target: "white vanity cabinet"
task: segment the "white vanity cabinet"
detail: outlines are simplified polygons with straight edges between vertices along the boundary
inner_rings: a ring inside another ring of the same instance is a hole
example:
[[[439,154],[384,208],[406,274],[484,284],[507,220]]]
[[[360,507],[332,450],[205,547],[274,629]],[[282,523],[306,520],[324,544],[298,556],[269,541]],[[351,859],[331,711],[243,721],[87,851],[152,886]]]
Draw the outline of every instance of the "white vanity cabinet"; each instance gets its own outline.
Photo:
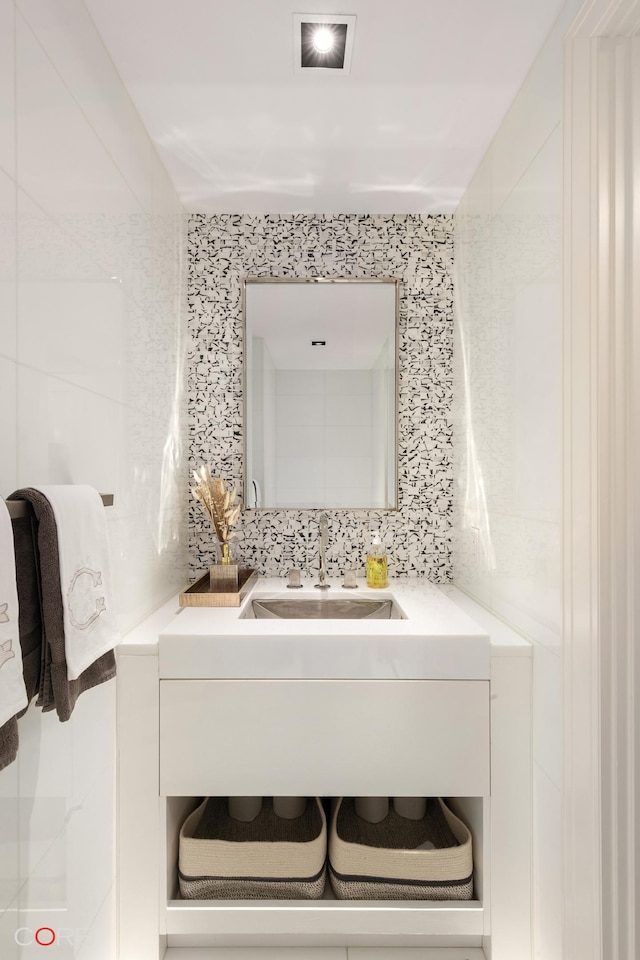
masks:
[[[167,796],[183,794],[345,796],[488,796],[490,776],[489,745],[489,681],[372,680],[160,680],[160,794]]]
[[[167,609],[159,645],[148,634],[146,643],[130,640],[119,652],[119,730],[120,960],[158,960],[174,948],[238,945],[371,945],[463,947],[496,960],[529,959],[529,858],[521,843],[529,828],[530,657],[524,640],[491,651],[486,629],[475,624],[432,585],[415,583],[392,590],[407,613],[406,621],[332,625],[330,637],[325,626],[239,619],[237,611]],[[200,797],[209,795],[404,796],[445,796],[474,835],[474,901],[337,901],[328,890],[323,901],[181,901],[177,889],[178,830]]]

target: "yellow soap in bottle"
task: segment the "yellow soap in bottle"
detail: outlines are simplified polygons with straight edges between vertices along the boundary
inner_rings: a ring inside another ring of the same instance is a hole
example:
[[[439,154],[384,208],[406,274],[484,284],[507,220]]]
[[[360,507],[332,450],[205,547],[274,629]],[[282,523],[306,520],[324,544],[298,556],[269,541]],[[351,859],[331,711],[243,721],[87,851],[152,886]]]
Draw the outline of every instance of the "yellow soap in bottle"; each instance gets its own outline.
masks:
[[[377,530],[374,534],[371,546],[366,559],[366,576],[367,586],[371,588],[386,588],[388,585],[388,559],[378,531]]]

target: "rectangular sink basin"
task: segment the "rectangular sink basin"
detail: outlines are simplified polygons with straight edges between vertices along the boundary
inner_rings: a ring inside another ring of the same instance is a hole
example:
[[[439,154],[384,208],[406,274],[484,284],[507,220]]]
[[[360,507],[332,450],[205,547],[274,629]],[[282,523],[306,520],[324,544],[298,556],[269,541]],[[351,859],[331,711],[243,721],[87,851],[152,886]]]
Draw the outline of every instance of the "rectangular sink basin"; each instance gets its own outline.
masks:
[[[374,619],[379,620],[404,619],[401,611],[391,599],[319,598],[295,598],[255,599],[251,602],[250,608],[244,616],[259,619],[276,619],[333,620],[351,620]]]

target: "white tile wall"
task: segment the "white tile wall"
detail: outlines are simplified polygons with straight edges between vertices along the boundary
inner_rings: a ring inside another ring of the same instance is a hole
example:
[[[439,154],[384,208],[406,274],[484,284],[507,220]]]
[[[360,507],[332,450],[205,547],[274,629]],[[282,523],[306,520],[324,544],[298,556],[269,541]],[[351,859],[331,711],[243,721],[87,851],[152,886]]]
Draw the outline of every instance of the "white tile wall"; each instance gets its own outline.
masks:
[[[75,946],[77,960],[113,960],[112,947],[116,937],[116,919],[112,906],[113,891],[109,891],[105,897],[98,913],[88,930],[79,932]]]
[[[303,426],[289,427],[277,423],[276,432],[277,459],[310,459],[317,452],[322,441],[322,428],[316,429]]]
[[[14,7],[13,0],[0,0],[0,167],[12,177],[15,172],[15,82]]]
[[[21,187],[51,215],[63,218],[89,216],[95,217],[101,213],[124,216],[139,214],[139,204],[103,144],[59,74],[27,22],[19,13],[16,19],[16,99],[17,105],[18,177]]]
[[[539,765],[534,764],[534,848],[536,860],[534,871],[534,955],[537,960],[559,960],[562,956],[562,922],[561,907],[563,900],[562,872],[559,868],[558,853],[562,846],[562,791],[553,784]]]
[[[358,456],[356,443],[351,450],[353,456],[346,455],[335,457],[327,456],[326,463],[327,478],[335,477],[335,486],[339,487],[343,484],[347,487],[354,488],[358,486],[363,486],[362,481],[370,474],[371,466],[371,457],[366,455]],[[331,482],[327,482],[327,487],[331,486]],[[363,489],[370,489],[370,487],[363,487]]]
[[[453,573],[458,584],[534,642],[533,716],[534,720],[534,930],[536,958],[560,960],[561,842],[561,586],[561,327],[562,35],[580,5],[579,0],[568,1],[466,193],[456,214],[457,330],[454,367],[455,375],[456,545]]]
[[[15,362],[0,356],[0,436],[2,440],[2,456],[0,456],[0,483],[4,491],[9,491],[16,488],[17,480],[17,447],[16,442],[17,420],[17,370]]]
[[[115,491],[119,486],[120,453],[125,443],[125,411],[123,406],[90,391],[81,389],[68,382],[21,365],[18,369],[18,481],[21,486],[43,481],[32,479],[46,477],[53,483],[88,483],[103,491]]]
[[[293,427],[303,427],[310,428],[323,426],[325,419],[325,409],[328,402],[321,393],[310,395],[291,394],[282,390],[276,399],[277,423],[282,426]]]
[[[533,713],[533,759],[555,787],[560,790],[562,786],[562,749],[561,666],[559,653],[536,643],[534,648],[533,679],[534,708]]]
[[[14,764],[4,770],[0,779],[0,916],[14,898],[19,887],[19,831],[18,766]],[[4,956],[2,936],[0,934],[0,955]]]
[[[496,213],[506,198],[511,195],[529,164],[558,123],[558,91],[562,91],[562,39],[573,18],[582,4],[582,0],[567,0],[545,44],[535,61],[517,97],[517,105],[509,111],[490,148],[493,173],[492,180],[492,213]]]
[[[181,317],[186,293],[183,279],[185,226],[181,206],[81,0],[0,0],[0,443],[0,496],[23,484],[82,481],[115,495],[115,505],[107,511],[115,593],[121,627],[128,629],[186,581],[186,523],[180,439],[186,417],[180,385],[183,344]],[[18,760],[0,773],[0,955],[3,960],[29,960],[42,954],[31,934],[41,924],[57,930],[55,957],[109,960],[114,956],[114,784],[116,684],[109,683],[83,694],[68,724],[31,706],[21,722]]]
[[[360,426],[370,427],[372,420],[372,410],[371,387],[368,392],[361,395],[350,395],[347,402],[342,396],[327,395],[325,399],[325,423],[330,426]]]
[[[18,921],[18,911],[17,896],[8,904],[5,910],[0,912],[0,950],[3,960],[18,960],[22,953],[22,949],[16,941],[16,936],[17,928],[21,925]]]
[[[15,213],[16,201],[16,183],[0,169],[0,356],[16,359],[16,217]],[[0,130],[0,142],[3,134]]]
[[[316,396],[324,398],[325,388],[325,375],[323,371],[304,371],[284,370],[279,372],[277,391],[279,396],[296,398]]]
[[[277,505],[308,507],[314,504],[341,507],[372,505],[372,487],[371,478],[375,445],[373,427],[372,377],[369,371],[304,371],[284,370],[276,372],[275,384],[276,394],[275,465],[278,494]]]
[[[22,280],[20,287],[19,328],[19,355],[24,362],[44,373],[59,377],[83,389],[121,403],[125,400],[124,366],[122,362],[126,311],[122,286],[105,276],[99,280]]]
[[[152,160],[153,148],[123,85],[114,81],[114,69],[109,55],[96,31],[88,11],[74,0],[58,0],[53,5],[47,0],[18,0],[17,7],[26,19],[67,88],[118,167],[118,171],[135,195],[142,209],[151,213],[152,203]]]
[[[371,390],[371,374],[367,371],[352,371],[325,371],[325,388],[327,396],[333,396],[341,398],[356,396],[370,396]]]
[[[346,428],[337,433],[334,427],[325,431],[324,446],[328,456],[334,458],[365,457],[370,457],[372,448],[371,429],[353,431]]]

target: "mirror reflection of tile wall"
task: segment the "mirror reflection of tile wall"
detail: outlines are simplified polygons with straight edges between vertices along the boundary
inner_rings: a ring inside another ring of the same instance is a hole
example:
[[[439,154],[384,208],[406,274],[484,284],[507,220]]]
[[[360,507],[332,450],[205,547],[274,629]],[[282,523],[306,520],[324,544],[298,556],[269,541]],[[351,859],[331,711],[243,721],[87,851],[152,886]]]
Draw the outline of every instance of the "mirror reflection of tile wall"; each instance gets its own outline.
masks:
[[[453,480],[451,422],[453,316],[453,217],[445,216],[192,215],[189,225],[189,321],[192,346],[188,360],[190,449],[190,469],[206,462],[223,477],[240,483],[243,471],[241,278],[248,276],[302,277],[307,276],[363,277],[394,276],[401,280],[399,347],[399,430],[398,453],[399,510],[330,511],[329,573],[335,577],[352,568],[364,574],[364,559],[372,526],[380,529],[389,552],[391,576],[426,576],[435,582],[451,580],[451,545]],[[233,549],[238,560],[263,572],[282,576],[293,566],[309,573],[318,565],[318,510],[276,509],[244,513]],[[190,504],[191,575],[195,577],[217,558],[211,528],[195,503]],[[343,457],[343,477],[347,476],[346,458],[355,456],[353,443],[336,452],[336,461]]]
[[[290,507],[344,507],[356,504],[371,506],[373,495],[374,463],[373,424],[373,370],[310,371],[282,370],[276,372],[276,389],[277,411],[275,447],[276,505]]]

